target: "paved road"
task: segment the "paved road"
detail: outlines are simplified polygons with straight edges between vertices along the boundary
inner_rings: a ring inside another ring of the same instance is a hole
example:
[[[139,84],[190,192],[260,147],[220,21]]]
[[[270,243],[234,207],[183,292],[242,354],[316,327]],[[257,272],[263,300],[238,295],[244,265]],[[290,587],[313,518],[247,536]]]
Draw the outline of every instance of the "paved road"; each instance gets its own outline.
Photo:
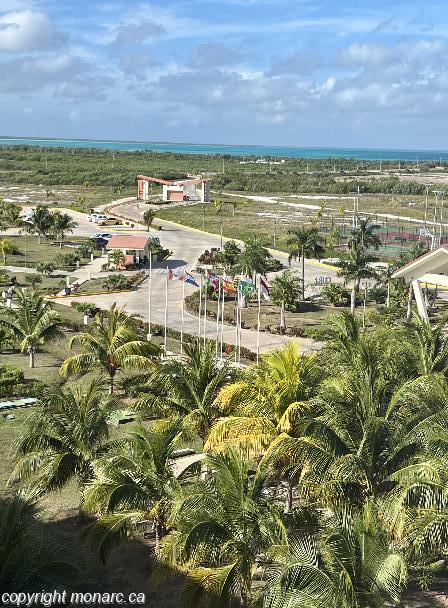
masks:
[[[220,246],[220,237],[158,219],[156,223],[163,226],[161,232],[150,228],[149,235],[159,237],[163,246],[174,252],[167,262],[154,264],[152,283],[151,314],[152,323],[163,324],[165,312],[166,268],[191,270],[195,268],[199,255],[206,249]],[[121,294],[106,294],[91,296],[77,296],[61,299],[60,303],[69,304],[73,301],[94,301],[98,306],[107,308],[114,302],[125,306],[129,313],[141,315],[143,319],[148,320],[148,280],[145,280],[135,291]],[[181,330],[182,284],[177,281],[170,281],[168,287],[168,327]],[[114,206],[111,211],[136,223],[133,233],[137,232],[138,224],[147,206],[132,199],[122,199],[119,206]],[[260,338],[260,351],[265,352],[285,344],[290,338],[261,331]],[[306,266],[307,283],[314,283],[314,277],[322,275],[336,277],[335,271],[324,267],[315,261],[307,261]],[[84,234],[103,231],[88,222],[86,216],[67,210],[79,224],[75,234]],[[243,328],[241,335],[241,344],[252,350],[256,350],[256,331]],[[193,335],[198,334],[198,319],[185,311],[184,331]],[[235,327],[225,325],[223,336],[225,342],[235,344]],[[309,339],[301,338],[300,342],[304,352],[319,349],[319,344]],[[211,338],[216,338],[216,322],[206,321],[205,334]],[[186,296],[195,291],[194,287],[186,284],[185,289]],[[285,262],[286,254],[276,253],[276,257]],[[91,273],[95,276],[96,267]],[[109,232],[118,232],[116,228]],[[124,227],[119,232],[125,232]]]

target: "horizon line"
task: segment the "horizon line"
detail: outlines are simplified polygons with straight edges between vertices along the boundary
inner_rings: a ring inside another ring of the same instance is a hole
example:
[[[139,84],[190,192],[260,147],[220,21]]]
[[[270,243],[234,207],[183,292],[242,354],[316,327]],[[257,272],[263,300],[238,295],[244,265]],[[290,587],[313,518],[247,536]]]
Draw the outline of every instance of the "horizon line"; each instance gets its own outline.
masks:
[[[259,144],[245,144],[201,143],[187,142],[165,141],[100,139],[80,138],[48,137],[40,136],[18,136],[0,135],[0,140],[10,140],[53,141],[97,143],[130,144],[177,145],[221,147],[259,148],[274,148],[278,149],[313,150],[340,150],[402,152],[422,152],[426,153],[431,152],[444,153],[448,153],[448,149],[426,148],[392,148],[340,146],[277,145]]]

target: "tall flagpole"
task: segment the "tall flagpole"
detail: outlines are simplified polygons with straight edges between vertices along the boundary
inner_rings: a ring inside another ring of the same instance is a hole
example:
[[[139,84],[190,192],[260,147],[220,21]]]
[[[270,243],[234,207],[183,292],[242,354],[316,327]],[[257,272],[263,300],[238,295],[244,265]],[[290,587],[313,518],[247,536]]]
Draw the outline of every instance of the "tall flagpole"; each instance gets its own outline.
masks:
[[[241,347],[241,337],[242,319],[243,299],[243,295],[241,292],[240,299],[239,309],[239,313],[238,320],[239,318],[238,329],[238,345],[237,349],[238,353],[238,363],[240,363]]]
[[[238,339],[239,311],[239,285],[238,283],[237,290],[236,306],[235,321],[235,363],[237,363]]]
[[[219,277],[218,282],[218,294],[217,307],[216,328],[216,335],[215,352],[215,356],[218,357],[218,351],[219,333],[220,309],[221,297],[222,281]]]
[[[200,341],[201,335],[201,316],[202,296],[202,274],[200,276],[199,293],[199,297],[198,318],[198,337]]]
[[[260,329],[261,307],[261,281],[259,281],[258,286],[258,306],[257,327],[257,334],[256,359],[257,365],[259,361],[260,339]]]
[[[203,335],[203,342],[205,346],[206,340],[206,336],[207,332],[206,328],[207,320],[207,306],[208,286],[206,282],[205,286],[204,297],[204,314]]]
[[[225,300],[225,293],[224,286],[223,284],[222,293],[222,297],[221,318],[221,323],[220,344],[220,355],[221,361],[223,358],[223,342],[224,322]]]
[[[166,357],[167,349],[167,333],[168,311],[168,294],[169,272],[169,268],[167,265],[166,272],[166,281],[165,298],[165,302],[164,325],[164,351]]]
[[[180,355],[182,358],[183,352],[183,343],[184,321],[184,310],[185,294],[185,290],[186,276],[184,276],[184,280],[182,282],[182,293],[181,314],[181,320],[180,347]]]
[[[151,340],[152,336],[151,331],[151,308],[152,280],[152,252],[150,252],[149,259],[149,275],[148,298],[148,332],[147,337],[148,341]]]

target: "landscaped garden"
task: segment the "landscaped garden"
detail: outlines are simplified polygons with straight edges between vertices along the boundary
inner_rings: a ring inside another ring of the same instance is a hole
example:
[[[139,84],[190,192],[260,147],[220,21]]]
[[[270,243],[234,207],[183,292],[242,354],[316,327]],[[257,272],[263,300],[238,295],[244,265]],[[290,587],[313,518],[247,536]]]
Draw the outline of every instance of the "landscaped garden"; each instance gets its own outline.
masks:
[[[110,581],[111,589],[137,589],[162,606],[197,606],[198,597],[212,605],[231,606],[256,601],[268,608],[305,597],[317,606],[341,607],[352,597],[339,583],[342,575],[362,607],[370,606],[362,597],[408,606],[408,593],[425,601],[424,589],[435,589],[446,580],[446,531],[444,426],[448,369],[448,341],[439,325],[432,326],[397,315],[391,324],[387,315],[364,327],[348,310],[328,320],[326,346],[319,354],[302,355],[294,343],[261,358],[260,363],[241,370],[216,358],[214,344],[194,341],[185,346],[183,359],[162,360],[158,343],[146,340],[146,327],[117,307],[103,312],[90,309],[91,324],[81,325],[87,304],[70,309],[48,304],[35,292],[20,294],[16,309],[2,309],[0,322],[2,355],[0,386],[30,386],[43,404],[11,411],[0,423],[0,443],[4,455],[1,478],[8,482],[1,505],[10,510],[14,493],[27,486],[20,509],[28,509],[30,534],[38,541],[41,525],[46,530],[47,546],[39,545],[39,564],[62,564],[51,569],[52,584],[74,589],[87,584],[96,591]],[[31,375],[13,371],[19,358],[41,371],[52,348],[58,349],[52,378],[41,376],[38,383],[30,384]],[[121,426],[107,424],[111,411],[133,410],[138,420]],[[3,588],[13,583],[28,587],[21,568],[1,572]],[[27,495],[42,509],[38,520],[24,499]],[[15,553],[10,542],[3,541],[12,567]],[[192,456],[203,450],[208,455],[202,463]],[[29,551],[22,566],[31,567],[33,556]],[[228,589],[221,579],[234,581]]]

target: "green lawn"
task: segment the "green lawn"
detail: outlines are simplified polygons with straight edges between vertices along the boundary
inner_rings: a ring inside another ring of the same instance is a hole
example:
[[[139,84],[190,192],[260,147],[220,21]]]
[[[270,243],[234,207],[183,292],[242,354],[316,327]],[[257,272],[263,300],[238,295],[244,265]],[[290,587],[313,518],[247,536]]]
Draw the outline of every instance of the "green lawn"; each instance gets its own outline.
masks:
[[[59,277],[44,275],[40,273],[37,275],[42,279],[40,283],[36,284],[36,288],[47,293],[53,293],[57,290],[59,290],[66,284],[66,280],[65,276],[59,276]],[[37,273],[12,272],[8,272],[9,279],[14,276],[17,282],[16,285],[21,288],[27,288],[31,287],[31,283],[28,279],[35,277]],[[8,284],[0,285],[0,290],[10,284],[8,280]],[[73,281],[75,277],[70,277],[70,280]]]
[[[17,254],[6,256],[6,265],[11,266],[24,266],[33,267],[40,262],[50,262],[55,263],[56,256],[74,253],[75,249],[64,244],[61,249],[58,244],[47,241],[43,239],[39,244],[37,237],[25,235],[15,236],[9,235],[4,238],[11,241],[18,250]],[[68,240],[72,244],[79,244],[87,239],[79,238],[72,238]],[[85,259],[81,260],[81,264],[85,264],[90,261],[90,257]],[[100,255],[97,251],[93,255]]]
[[[157,217],[216,234],[220,234],[222,225],[223,237],[238,239],[244,241],[253,236],[261,236],[267,246],[274,247],[274,233],[275,237],[275,247],[280,250],[287,251],[288,230],[304,225],[317,227],[324,240],[328,239],[333,227],[340,227],[342,231],[342,243],[346,242],[351,226],[351,217],[349,213],[344,213],[341,208],[349,210],[353,204],[350,198],[322,200],[311,197],[301,199],[285,196],[279,196],[279,202],[257,201],[246,199],[238,199],[245,203],[238,207],[234,212],[229,202],[231,197],[220,196],[224,203],[220,214],[213,204],[180,206],[157,210]],[[424,197],[418,196],[367,195],[362,197],[359,206],[361,216],[363,211],[375,214],[388,213],[403,217],[408,216],[422,219],[424,211]],[[387,223],[388,231],[396,231],[400,225],[406,231],[418,230],[421,226],[408,221],[393,219],[384,220],[379,217],[377,221]],[[409,207],[409,201],[413,201],[414,206]],[[306,204],[317,208],[307,208]]]

